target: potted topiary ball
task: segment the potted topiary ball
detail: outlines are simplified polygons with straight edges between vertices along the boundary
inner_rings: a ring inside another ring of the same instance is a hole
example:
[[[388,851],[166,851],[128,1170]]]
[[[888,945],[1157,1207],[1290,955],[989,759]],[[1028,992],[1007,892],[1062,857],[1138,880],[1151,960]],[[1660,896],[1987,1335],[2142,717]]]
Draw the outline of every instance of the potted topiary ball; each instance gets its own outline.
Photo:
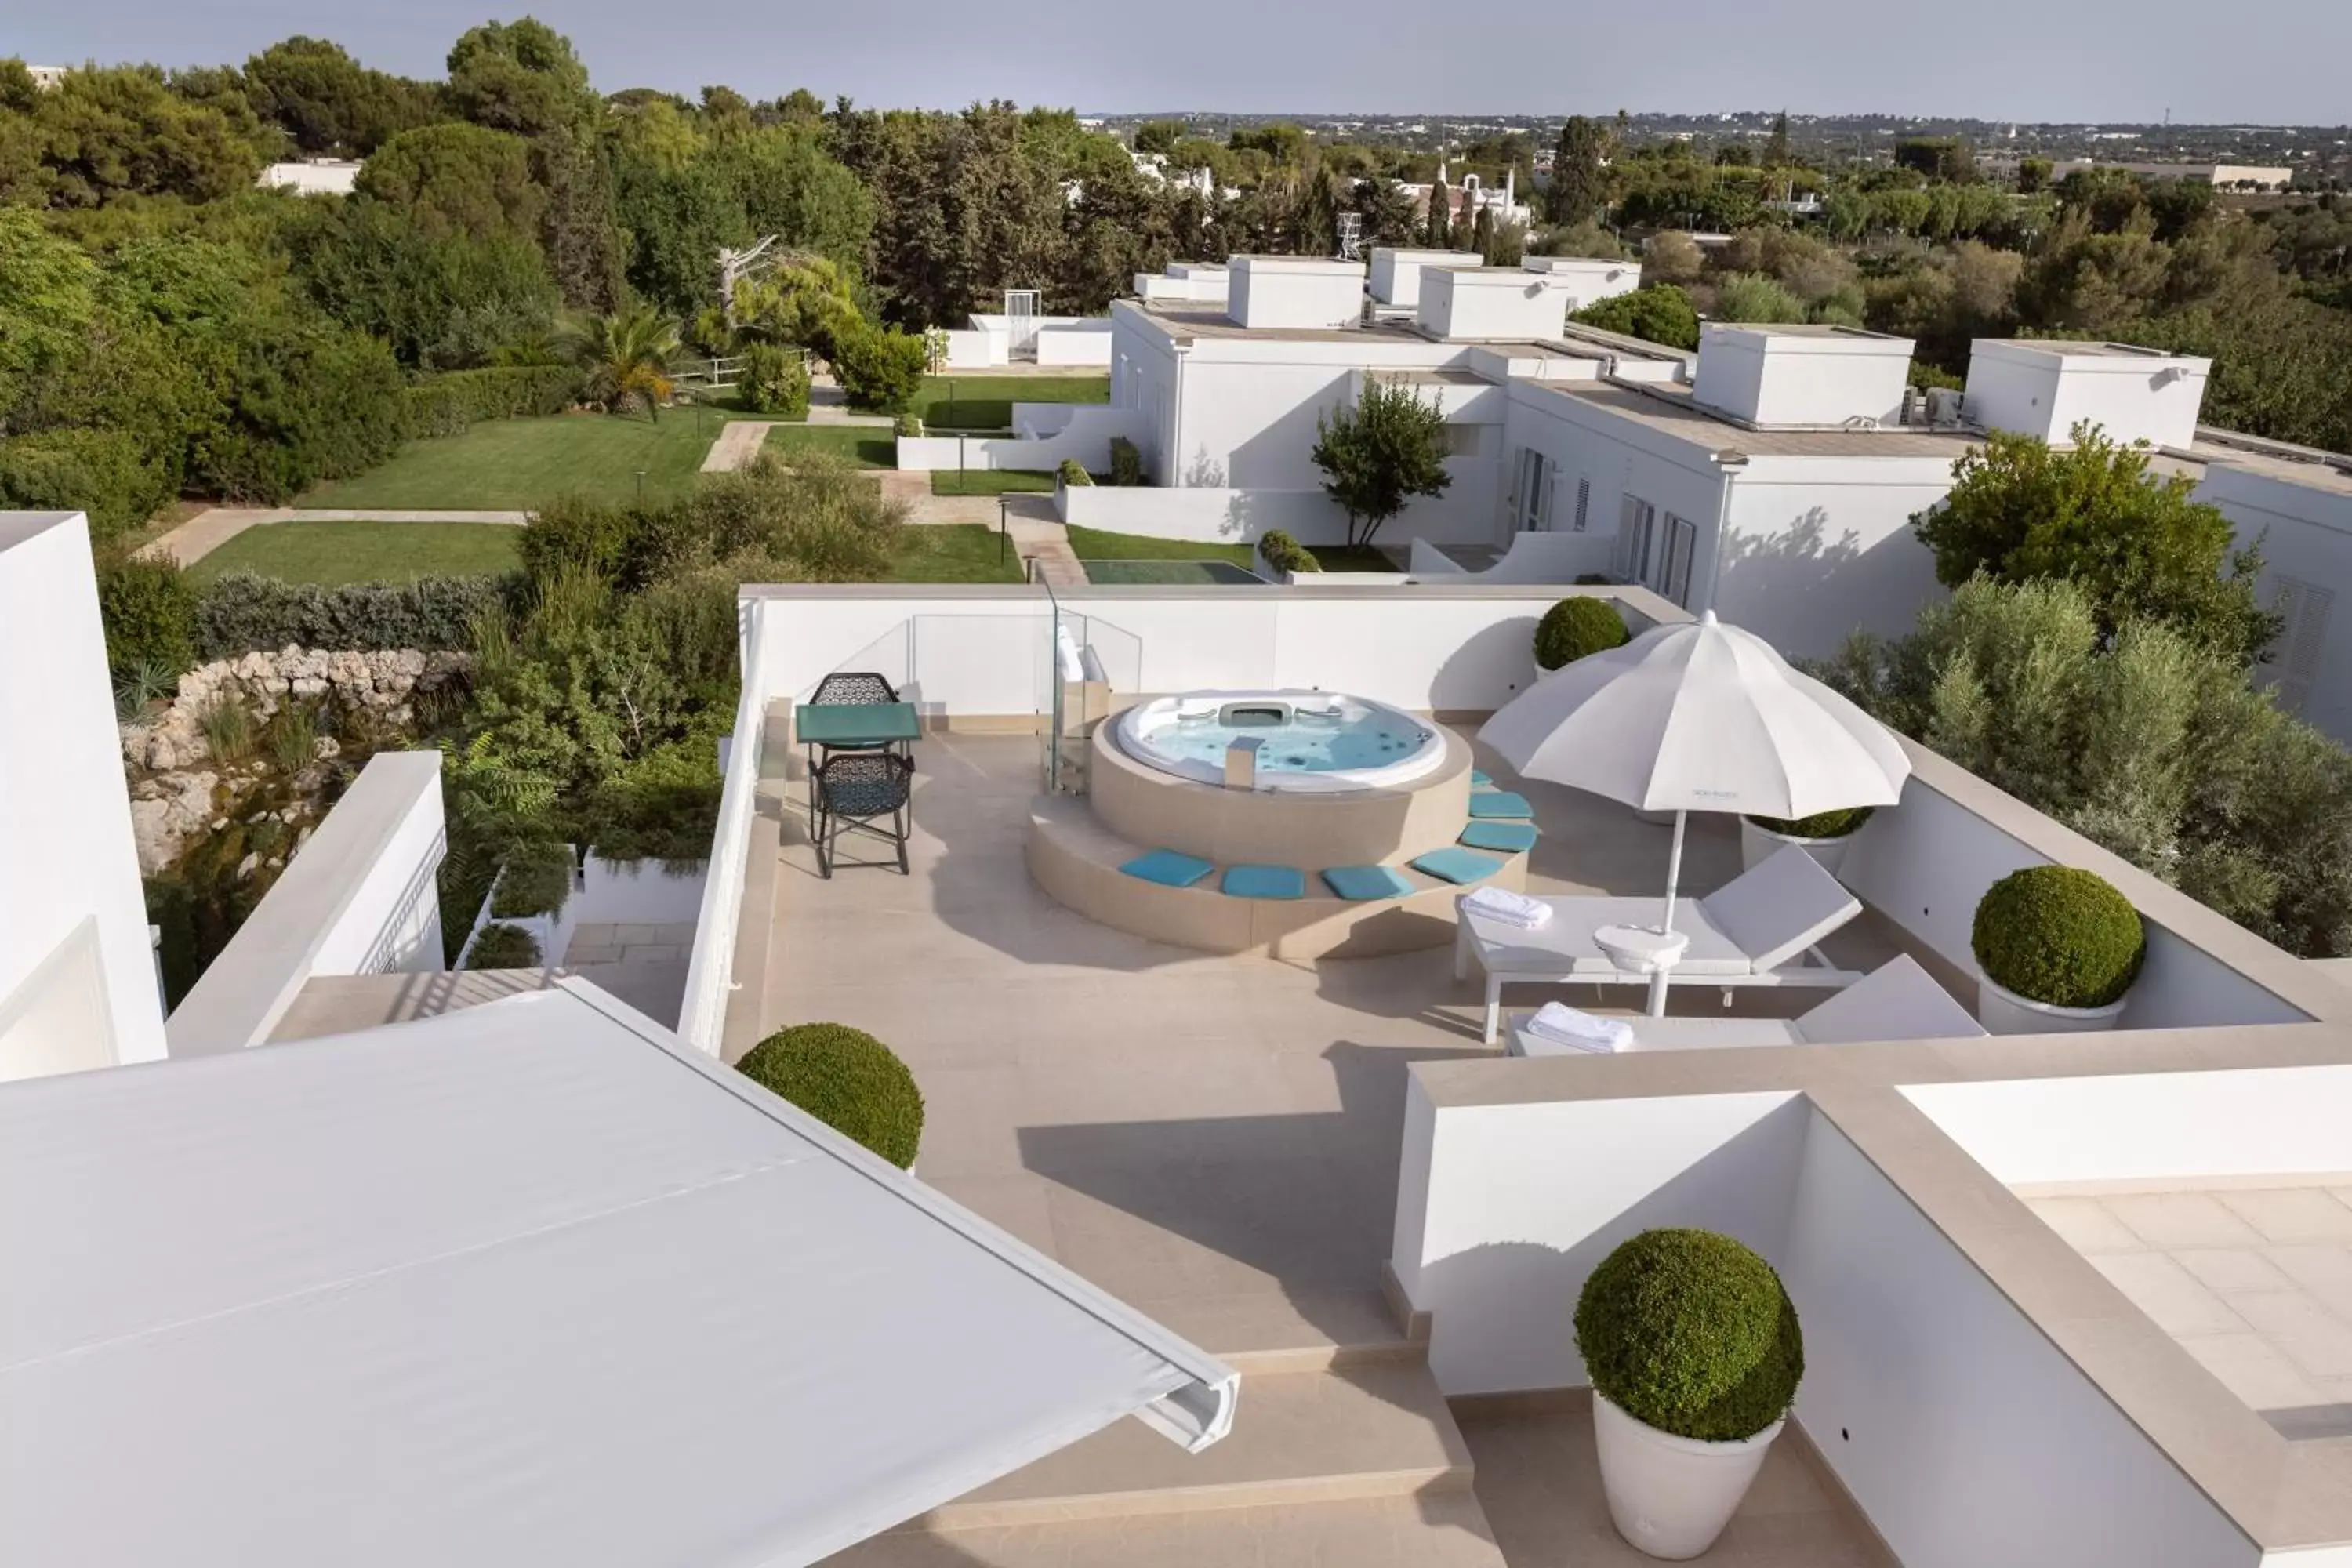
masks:
[[[1774,1269],[1755,1252],[1728,1237],[1697,1229],[1666,1228],[1646,1231],[1620,1245],[1588,1278],[1575,1314],[1575,1333],[1593,1389],[1598,1458],[1612,1518],[1622,1537],[1648,1555],[1671,1560],[1691,1559],[1708,1550],[1728,1522],[1783,1426],[1804,1368],[1798,1318]]]
[[[1972,922],[1972,951],[1981,971],[1978,1018],[1993,1034],[2030,1034],[2103,1030],[2114,1027],[2145,958],[2146,936],[2139,912],[2123,894],[2096,874],[2075,868],[2040,865],[2021,869],[1995,882],[1979,901]]]
[[[1587,656],[1624,645],[1632,637],[1618,613],[1608,600],[1591,596],[1576,596],[1559,601],[1540,618],[1534,637],[1534,657],[1540,668],[1550,671]]]
[[[1742,816],[1740,829],[1743,868],[1751,868],[1790,844],[1799,845],[1833,877],[1840,871],[1852,836],[1870,818],[1874,808],[1864,806],[1827,811],[1794,820],[1751,816]]]
[[[736,1065],[740,1072],[892,1163],[908,1170],[916,1158],[924,1120],[924,1101],[910,1071],[897,1056],[869,1034],[840,1024],[814,1023],[783,1028],[755,1045]]]

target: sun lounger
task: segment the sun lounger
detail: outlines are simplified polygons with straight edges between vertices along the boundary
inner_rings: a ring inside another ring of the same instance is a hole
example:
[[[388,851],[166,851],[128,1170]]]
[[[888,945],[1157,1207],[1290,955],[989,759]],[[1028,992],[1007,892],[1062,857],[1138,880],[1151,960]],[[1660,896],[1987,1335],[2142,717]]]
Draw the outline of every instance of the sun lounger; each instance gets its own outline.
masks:
[[[1629,1020],[1634,1032],[1630,1052],[1792,1045],[1833,1045],[1905,1040],[1982,1037],[1986,1032],[1969,1011],[1948,994],[1910,956],[1899,956],[1795,1019],[1734,1017],[1641,1017]],[[1572,1047],[1549,1039],[1526,1028],[1526,1016],[1512,1016],[1510,1054],[1527,1057],[1577,1054]]]
[[[1859,915],[1863,905],[1800,847],[1790,845],[1706,897],[1678,904],[1674,927],[1688,942],[1672,971],[1672,978],[1712,986],[1804,985],[1841,989],[1861,978],[1859,973],[1836,969],[1811,951],[1824,938]],[[1501,987],[1507,984],[1652,984],[1652,973],[1624,968],[1595,942],[1594,931],[1605,927],[1654,925],[1663,911],[1655,897],[1553,897],[1553,921],[1538,931],[1523,930],[1458,910],[1454,977],[1466,979],[1474,958],[1486,976],[1484,1038],[1494,1044],[1500,1021]]]

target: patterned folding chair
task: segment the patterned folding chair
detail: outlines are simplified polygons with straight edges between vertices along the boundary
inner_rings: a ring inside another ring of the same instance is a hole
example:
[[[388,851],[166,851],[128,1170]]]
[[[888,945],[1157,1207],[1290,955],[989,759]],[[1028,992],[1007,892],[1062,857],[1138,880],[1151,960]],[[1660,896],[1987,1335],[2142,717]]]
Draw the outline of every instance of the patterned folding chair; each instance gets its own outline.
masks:
[[[898,870],[910,875],[907,848],[911,828],[910,796],[914,765],[910,759],[887,752],[850,752],[828,757],[815,774],[816,828],[814,837],[821,876],[830,879],[840,837],[848,832],[863,833],[896,845]]]

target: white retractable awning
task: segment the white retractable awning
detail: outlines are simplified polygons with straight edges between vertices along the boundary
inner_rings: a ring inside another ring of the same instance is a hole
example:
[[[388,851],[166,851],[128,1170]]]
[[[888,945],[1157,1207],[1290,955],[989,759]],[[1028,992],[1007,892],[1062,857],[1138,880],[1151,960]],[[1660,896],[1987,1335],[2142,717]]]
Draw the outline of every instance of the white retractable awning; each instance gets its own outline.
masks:
[[[114,1069],[0,1086],[0,1537],[8,1561],[97,1568],[369,1568],[808,1563],[1134,1413],[1195,1449],[1224,1435],[1237,1388],[1230,1370],[594,990],[577,982],[415,1023],[202,1060]]]

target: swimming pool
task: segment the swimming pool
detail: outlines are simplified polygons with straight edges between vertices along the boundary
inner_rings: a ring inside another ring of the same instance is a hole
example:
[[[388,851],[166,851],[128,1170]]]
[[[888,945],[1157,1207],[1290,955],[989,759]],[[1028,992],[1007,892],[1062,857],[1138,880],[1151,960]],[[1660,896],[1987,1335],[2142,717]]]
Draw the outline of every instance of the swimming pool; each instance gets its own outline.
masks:
[[[1238,739],[1258,740],[1256,776],[1259,790],[1329,792],[1392,787],[1423,776],[1443,763],[1446,749],[1436,731],[1400,710],[1367,699],[1315,691],[1200,692],[1156,700],[1126,710],[1118,723],[1118,739],[1128,753],[1167,773],[1222,786],[1227,749]]]

